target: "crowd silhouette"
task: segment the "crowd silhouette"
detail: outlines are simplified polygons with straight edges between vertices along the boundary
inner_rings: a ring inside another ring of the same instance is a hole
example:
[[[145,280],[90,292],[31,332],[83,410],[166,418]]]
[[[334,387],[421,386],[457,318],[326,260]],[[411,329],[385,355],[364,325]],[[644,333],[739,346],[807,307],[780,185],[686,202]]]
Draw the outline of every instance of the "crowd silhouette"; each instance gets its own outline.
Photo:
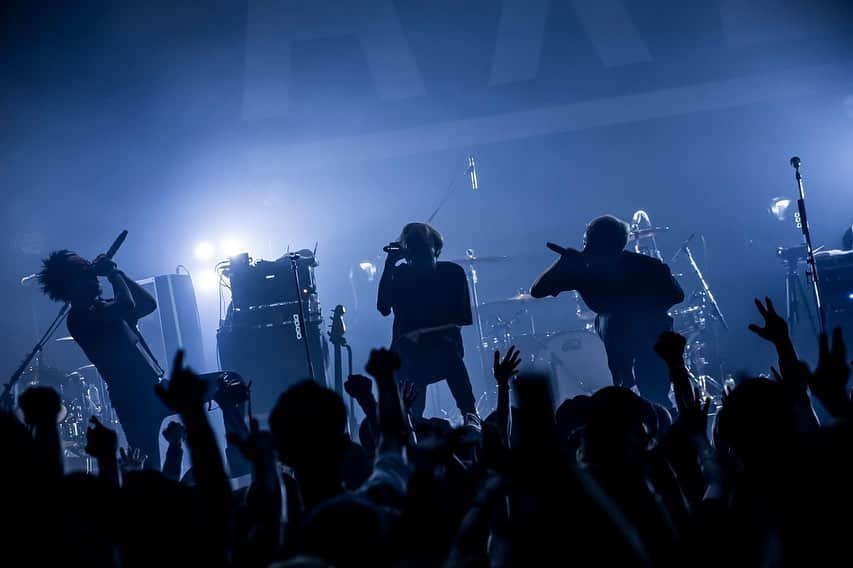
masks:
[[[488,418],[456,427],[443,419],[421,419],[412,409],[419,394],[412,384],[397,382],[400,357],[384,348],[372,351],[363,375],[350,376],[345,387],[367,416],[353,438],[347,432],[347,409],[340,395],[313,381],[299,382],[280,395],[264,429],[251,417],[229,433],[229,444],[239,453],[252,480],[249,488],[234,490],[205,408],[207,384],[177,356],[168,380],[155,389],[163,406],[180,417],[161,433],[170,445],[161,471],[145,469],[140,452],[119,447],[116,433],[93,419],[85,449],[98,462],[98,475],[63,472],[62,449],[56,421],[62,403],[53,389],[33,386],[18,398],[23,421],[14,414],[0,414],[4,514],[2,532],[7,565],[166,566],[437,566],[462,567],[562,565],[597,566],[817,566],[843,563],[848,553],[846,514],[853,499],[853,474],[846,451],[853,446],[852,407],[847,387],[850,370],[841,331],[820,338],[819,361],[814,371],[799,359],[785,322],[769,299],[755,302],[762,321],[749,329],[776,348],[779,363],[766,376],[741,379],[712,414],[684,363],[685,338],[665,331],[654,346],[671,379],[675,406],[649,402],[627,388],[615,386],[563,401],[553,401],[548,376],[517,374],[522,357],[516,349],[493,355],[498,407]],[[191,472],[181,476],[182,445],[190,452]],[[832,419],[820,424],[813,405],[817,400]]]

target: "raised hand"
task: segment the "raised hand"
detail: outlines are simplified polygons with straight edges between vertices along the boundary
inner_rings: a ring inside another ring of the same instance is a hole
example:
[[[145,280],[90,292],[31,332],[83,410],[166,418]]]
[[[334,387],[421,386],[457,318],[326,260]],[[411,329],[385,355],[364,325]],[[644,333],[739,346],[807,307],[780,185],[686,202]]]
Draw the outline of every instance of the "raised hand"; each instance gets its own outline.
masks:
[[[269,463],[275,460],[275,443],[272,434],[268,431],[260,430],[258,419],[252,418],[250,421],[250,434],[244,438],[230,432],[226,434],[228,442],[233,446],[248,460],[254,464],[263,463]]]
[[[779,344],[789,340],[789,335],[787,323],[776,311],[771,299],[765,296],[765,305],[758,299],[754,300],[757,308],[764,321],[764,326],[760,326],[756,324],[751,324],[747,327],[758,336],[778,346]]]
[[[85,449],[86,453],[99,460],[104,460],[115,459],[118,446],[118,437],[115,431],[103,425],[98,418],[93,416],[90,419],[91,426],[87,429],[86,436],[86,444]]]
[[[691,436],[707,441],[708,412],[710,407],[711,399],[709,398],[702,399],[701,394],[698,388],[694,388],[693,396],[683,402],[679,410],[679,419],[684,425]]]
[[[413,382],[404,380],[401,384],[401,393],[403,404],[404,412],[410,413],[412,407],[419,394],[417,386]]]
[[[670,366],[676,365],[680,366],[684,364],[684,354],[686,347],[686,338],[678,333],[667,331],[662,333],[654,346],[655,353],[665,362]]]
[[[397,354],[384,348],[371,351],[369,359],[365,367],[366,372],[375,378],[392,378],[395,371],[399,370],[401,366],[401,360]]]
[[[347,393],[351,397],[357,401],[362,401],[368,398],[372,398],[372,380],[365,376],[359,374],[355,374],[348,377],[344,384],[344,388]]]
[[[35,386],[29,388],[20,395],[18,400],[18,404],[24,416],[24,420],[29,426],[38,427],[48,427],[55,426],[62,411],[62,406],[61,399],[57,391],[49,387]]]
[[[493,374],[499,386],[506,386],[514,375],[517,374],[521,362],[520,351],[515,348],[515,346],[511,346],[508,350],[505,356],[501,359],[499,350],[494,351]]]
[[[840,327],[836,327],[833,331],[832,344],[831,349],[826,333],[821,334],[819,345],[819,359],[817,367],[811,377],[809,383],[810,389],[833,416],[839,417],[848,415],[852,411],[847,385],[850,374],[850,367],[846,355],[846,348]]]
[[[119,466],[124,474],[134,471],[139,471],[143,469],[145,462],[149,457],[138,448],[130,448],[130,446],[126,452],[124,448],[120,448]]]
[[[182,443],[186,438],[186,429],[179,421],[170,421],[169,423],[162,433],[163,438],[172,446]]]
[[[169,382],[167,384],[161,383],[155,386],[156,394],[167,408],[184,416],[184,415],[203,412],[207,386],[194,371],[183,365],[184,353],[182,349],[176,353]]]

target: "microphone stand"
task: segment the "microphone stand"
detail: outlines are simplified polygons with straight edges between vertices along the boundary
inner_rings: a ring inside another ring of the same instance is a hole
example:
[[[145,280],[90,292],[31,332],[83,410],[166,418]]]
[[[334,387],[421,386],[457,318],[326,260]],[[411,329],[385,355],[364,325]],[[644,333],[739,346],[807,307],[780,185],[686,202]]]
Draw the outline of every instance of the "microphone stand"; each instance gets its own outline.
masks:
[[[457,175],[454,175],[446,189],[445,194],[436,208],[426,221],[426,223],[431,223],[453,194],[458,179]],[[469,176],[471,184],[472,190],[477,190],[479,187],[476,172],[476,166],[473,156],[469,155],[466,168],[463,173],[463,176]]]
[[[710,288],[695,259],[689,246],[685,244],[681,250],[685,255],[691,268],[698,280],[702,290],[713,310],[715,316],[720,322],[724,330],[728,331],[729,327]]]
[[[11,395],[12,390],[34,358],[41,352],[67,315],[71,304],[64,304],[55,318],[44,334],[24,360],[13,373],[10,379],[6,384],[0,397],[0,408],[9,411],[13,408],[13,398]]]
[[[802,232],[806,249],[806,260],[808,268],[806,273],[812,285],[812,289],[819,319],[819,327],[821,333],[826,333],[826,316],[823,304],[821,298],[818,271],[814,254],[806,211],[805,203],[804,186],[800,171],[801,159],[795,156],[790,159],[790,164],[795,170],[795,179],[797,183],[799,193],[799,197],[797,202],[799,218],[798,225]]]
[[[297,253],[288,253],[294,278],[298,301],[298,305],[299,327],[301,331],[302,339],[304,343],[308,375],[312,381],[316,380],[309,344],[308,330],[306,322],[304,306],[302,297],[303,297],[301,285],[299,279],[297,262],[302,257]]]

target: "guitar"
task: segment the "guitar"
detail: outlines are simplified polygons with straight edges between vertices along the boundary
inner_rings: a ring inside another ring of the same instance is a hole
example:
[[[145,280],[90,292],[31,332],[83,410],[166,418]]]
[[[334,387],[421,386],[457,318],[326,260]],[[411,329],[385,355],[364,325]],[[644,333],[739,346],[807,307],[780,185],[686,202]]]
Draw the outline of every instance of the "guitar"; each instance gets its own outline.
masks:
[[[343,317],[347,309],[342,305],[337,305],[332,312],[330,330],[328,334],[329,338],[329,342],[333,345],[334,369],[334,390],[344,399],[343,376],[342,349],[347,348],[349,357],[349,370],[351,373],[352,367],[352,353],[345,337],[346,328]],[[355,413],[354,402],[350,397],[349,406],[349,428],[351,436],[357,436],[358,430],[358,425],[355,419]]]

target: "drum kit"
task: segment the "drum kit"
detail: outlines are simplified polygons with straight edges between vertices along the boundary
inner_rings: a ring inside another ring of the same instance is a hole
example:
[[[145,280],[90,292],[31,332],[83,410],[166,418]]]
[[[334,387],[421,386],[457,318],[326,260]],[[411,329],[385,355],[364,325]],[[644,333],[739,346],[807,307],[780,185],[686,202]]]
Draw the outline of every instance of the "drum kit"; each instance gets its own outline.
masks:
[[[96,461],[85,453],[86,433],[92,416],[108,427],[120,432],[120,427],[116,414],[109,401],[108,389],[94,365],[86,365],[69,372],[47,365],[41,356],[36,356],[27,368],[15,386],[15,399],[28,388],[35,386],[51,387],[59,393],[62,402],[61,411],[57,419],[66,470],[83,471],[90,473],[96,471]],[[75,341],[70,337],[63,337],[53,341],[61,344]]]
[[[523,290],[508,298],[486,301],[479,299],[480,270],[487,266],[511,261],[510,256],[477,256],[469,249],[465,258],[452,260],[466,268],[470,282],[474,320],[484,372],[488,371],[494,350],[505,352],[512,344],[521,350],[523,357],[522,371],[546,372],[553,380],[552,389],[557,402],[582,394],[589,395],[612,383],[603,343],[595,331],[595,315],[576,292],[553,298],[535,299]],[[714,406],[721,405],[724,381],[711,375],[718,328],[727,329],[726,321],[706,280],[690,248],[689,238],[679,249],[672,261],[682,257],[687,260],[689,273],[676,275],[687,294],[685,301],[670,311],[675,330],[687,338],[686,363],[703,395],[711,398]],[[639,211],[633,216],[629,234],[629,247],[636,252],[663,260],[654,237],[669,231],[669,227],[652,227],[645,212]]]

